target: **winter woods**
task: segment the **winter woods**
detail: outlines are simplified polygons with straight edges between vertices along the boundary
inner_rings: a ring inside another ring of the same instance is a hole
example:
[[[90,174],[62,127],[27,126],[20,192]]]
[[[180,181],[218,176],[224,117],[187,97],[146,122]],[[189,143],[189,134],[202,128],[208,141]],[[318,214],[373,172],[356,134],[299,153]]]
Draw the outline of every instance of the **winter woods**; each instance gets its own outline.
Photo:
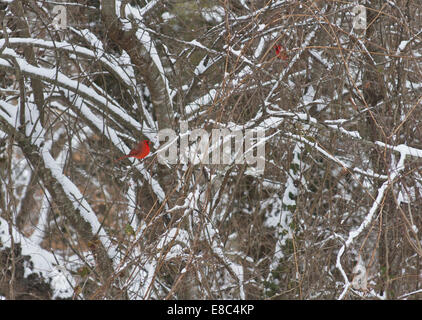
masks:
[[[63,2],[19,0],[2,0],[0,8],[0,296],[9,299],[409,299],[421,298],[422,219],[421,42],[421,5],[416,1],[368,1],[357,8],[355,2],[305,1],[154,1],[83,0]],[[141,140],[150,140],[150,153],[143,159],[114,160],[126,154]],[[159,151],[178,153],[177,161],[159,161]],[[215,130],[222,135],[212,140]],[[214,161],[201,161],[205,155]]]

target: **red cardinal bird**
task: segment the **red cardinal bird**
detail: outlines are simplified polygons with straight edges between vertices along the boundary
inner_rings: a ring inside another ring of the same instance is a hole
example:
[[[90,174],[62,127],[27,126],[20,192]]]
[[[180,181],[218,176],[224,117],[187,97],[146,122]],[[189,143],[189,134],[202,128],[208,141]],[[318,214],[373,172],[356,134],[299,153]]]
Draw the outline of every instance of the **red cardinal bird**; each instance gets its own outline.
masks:
[[[280,45],[275,45],[274,48],[276,52],[276,56],[280,59],[285,61],[288,60],[288,56],[284,47]]]
[[[150,151],[150,147],[149,145],[150,141],[146,140],[143,140],[139,142],[135,148],[131,150],[129,154],[115,160],[115,162],[117,162],[126,158],[130,157],[134,157],[138,159],[142,159],[144,158],[148,155]]]

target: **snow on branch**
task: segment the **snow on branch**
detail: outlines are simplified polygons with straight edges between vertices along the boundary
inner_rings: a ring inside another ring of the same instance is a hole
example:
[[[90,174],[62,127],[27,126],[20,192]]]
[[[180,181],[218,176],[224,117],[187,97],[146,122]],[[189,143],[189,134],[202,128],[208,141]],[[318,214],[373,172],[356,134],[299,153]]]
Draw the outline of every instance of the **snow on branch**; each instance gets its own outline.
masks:
[[[36,67],[31,65],[24,60],[18,58],[13,50],[6,48],[3,56],[7,57],[7,56],[16,58],[20,69],[23,74],[32,77],[36,77],[47,82],[60,85],[62,87],[71,91],[79,94],[84,98],[96,104],[100,104],[102,108],[110,111],[114,116],[118,117],[132,126],[137,130],[141,130],[141,126],[140,123],[131,117],[118,106],[112,104],[108,98],[100,95],[92,89],[77,81],[72,80],[62,73],[55,69],[49,69],[41,67]],[[14,70],[14,66],[6,60],[0,58],[0,66],[10,70]]]
[[[59,265],[63,263],[56,259],[60,258],[46,250],[42,249],[39,245],[23,235],[13,226],[11,226],[12,234],[9,233],[9,225],[7,221],[0,217],[0,249],[11,248],[11,237],[13,237],[14,244],[20,244],[21,251],[20,255],[24,257],[26,256],[30,257],[30,263],[24,263],[24,278],[28,278],[31,274],[36,274],[40,276],[45,283],[49,283],[53,291],[53,298],[70,298],[73,293],[74,280],[70,273]]]
[[[126,72],[121,68],[117,65],[109,62],[104,56],[105,52],[100,52],[101,56],[97,53],[92,50],[63,41],[62,42],[56,41],[49,41],[41,39],[25,38],[9,38],[8,40],[11,45],[29,45],[42,48],[54,50],[65,51],[82,57],[94,59],[96,61],[100,62],[107,70],[113,74],[113,76],[122,81],[126,86],[130,87],[132,84],[130,79]],[[0,39],[0,48],[4,45],[5,41],[4,39]]]
[[[400,158],[396,166],[390,172],[389,179],[382,184],[382,186],[378,189],[377,196],[370,209],[368,213],[360,225],[357,229],[350,230],[348,238],[342,246],[337,254],[336,265],[343,277],[345,282],[343,291],[340,295],[338,299],[342,300],[347,292],[351,284],[341,264],[341,258],[346,248],[352,244],[354,239],[360,235],[364,229],[368,227],[378,209],[381,204],[386,192],[387,188],[393,183],[400,173],[405,168],[404,163],[407,153],[403,152],[400,154]]]

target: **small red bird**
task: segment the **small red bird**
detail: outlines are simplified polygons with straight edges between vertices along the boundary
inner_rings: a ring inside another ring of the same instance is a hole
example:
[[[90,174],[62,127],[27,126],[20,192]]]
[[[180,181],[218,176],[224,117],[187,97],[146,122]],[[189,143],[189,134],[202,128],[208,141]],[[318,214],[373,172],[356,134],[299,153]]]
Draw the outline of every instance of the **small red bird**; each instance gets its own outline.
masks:
[[[276,56],[280,59],[285,61],[288,60],[288,56],[284,47],[280,45],[275,45],[274,47],[276,54]]]
[[[146,140],[143,140],[139,142],[135,148],[131,150],[129,154],[115,160],[115,162],[117,162],[124,159],[129,157],[133,157],[138,159],[142,159],[146,157],[148,155],[150,151],[150,147],[149,145],[150,141]]]

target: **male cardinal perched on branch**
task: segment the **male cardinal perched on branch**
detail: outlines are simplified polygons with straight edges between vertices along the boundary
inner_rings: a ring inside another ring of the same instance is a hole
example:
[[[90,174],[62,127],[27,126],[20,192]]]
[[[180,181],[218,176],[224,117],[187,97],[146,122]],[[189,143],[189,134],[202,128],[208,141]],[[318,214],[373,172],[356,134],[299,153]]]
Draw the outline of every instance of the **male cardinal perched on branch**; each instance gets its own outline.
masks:
[[[115,160],[115,162],[117,162],[126,158],[130,157],[134,157],[138,159],[142,159],[144,158],[148,155],[150,151],[150,147],[149,145],[150,141],[146,140],[143,140],[139,142],[135,148],[131,150],[129,154]]]
[[[275,45],[274,47],[276,54],[276,56],[280,59],[285,61],[288,60],[288,56],[286,50],[283,46],[279,45]]]

